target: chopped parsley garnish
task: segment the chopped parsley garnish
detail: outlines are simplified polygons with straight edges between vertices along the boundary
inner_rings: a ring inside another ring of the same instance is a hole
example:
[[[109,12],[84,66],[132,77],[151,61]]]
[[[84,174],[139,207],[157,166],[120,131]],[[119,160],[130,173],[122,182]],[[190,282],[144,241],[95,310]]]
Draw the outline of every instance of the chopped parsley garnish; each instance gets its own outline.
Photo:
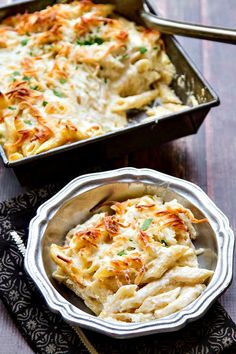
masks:
[[[94,44],[88,41],[81,41],[79,38],[77,41],[78,46],[79,45],[91,45]]]
[[[128,240],[133,242],[133,239],[129,238],[130,239]]]
[[[12,78],[12,81],[15,82],[16,82],[16,78]]]
[[[39,86],[37,85],[35,86],[31,86],[29,87],[33,90],[38,90]]]
[[[153,220],[153,218],[150,218],[146,219],[141,227],[142,232],[143,231],[146,231],[149,227],[151,224]]]
[[[22,46],[26,46],[29,40],[30,39],[23,39],[21,42],[21,44]]]
[[[49,103],[47,101],[43,101],[43,103],[42,103],[44,107]]]
[[[126,254],[124,250],[120,252],[117,254],[120,256],[122,256]]]
[[[32,125],[32,122],[29,120],[24,120],[24,123],[28,125]]]
[[[108,80],[106,79],[108,78],[104,78],[104,83],[106,84]]]
[[[92,45],[96,44],[100,45],[103,44],[104,40],[100,37],[92,37],[86,40],[82,41],[79,39],[77,40],[77,44],[80,45]]]
[[[66,79],[62,78],[59,80],[61,84],[64,84],[68,81]]]
[[[145,47],[140,47],[139,50],[141,54],[145,54],[143,53],[147,52],[147,48]]]
[[[124,59],[128,59],[129,57],[129,55],[127,53],[125,54],[120,58]]]
[[[30,81],[31,79],[32,78],[28,76],[24,76],[23,79],[25,81]]]
[[[165,246],[168,247],[168,243],[164,240],[159,241]]]
[[[103,44],[104,40],[100,37],[96,37],[94,40],[95,43],[99,45]]]
[[[11,74],[14,76],[19,76],[20,74],[20,72],[19,71],[15,71]]]
[[[65,94],[61,92],[56,89],[53,89],[53,91],[54,95],[61,98],[65,97]]]
[[[11,110],[16,110],[16,107],[10,106],[7,108]]]

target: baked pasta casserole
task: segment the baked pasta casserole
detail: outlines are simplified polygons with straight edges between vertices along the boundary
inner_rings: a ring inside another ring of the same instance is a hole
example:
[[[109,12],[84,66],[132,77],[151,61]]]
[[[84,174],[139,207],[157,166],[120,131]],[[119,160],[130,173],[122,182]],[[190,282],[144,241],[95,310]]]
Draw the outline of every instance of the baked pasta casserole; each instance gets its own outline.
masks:
[[[94,4],[87,0],[63,4],[57,4],[38,12],[21,14],[5,19],[0,25],[0,140],[10,161],[41,153],[62,145],[103,134],[123,127],[128,124],[127,115],[132,109],[146,111],[148,115],[159,117],[185,108],[170,86],[176,70],[165,52],[165,47],[158,31],[147,29],[114,14],[112,4]],[[154,110],[151,106],[154,101],[158,105]]]
[[[136,322],[147,321],[162,318],[182,309],[196,299],[204,290],[214,271],[199,268],[197,255],[204,250],[196,250],[192,242],[196,237],[196,231],[192,224],[208,221],[205,219],[197,220],[190,210],[185,208],[175,200],[164,202],[160,197],[147,195],[140,198],[127,200],[123,202],[112,202],[110,207],[114,214],[103,212],[95,214],[87,221],[78,225],[67,234],[65,245],[61,246],[52,244],[50,251],[51,257],[57,268],[53,275],[56,280],[74,291],[97,316],[109,321]]]

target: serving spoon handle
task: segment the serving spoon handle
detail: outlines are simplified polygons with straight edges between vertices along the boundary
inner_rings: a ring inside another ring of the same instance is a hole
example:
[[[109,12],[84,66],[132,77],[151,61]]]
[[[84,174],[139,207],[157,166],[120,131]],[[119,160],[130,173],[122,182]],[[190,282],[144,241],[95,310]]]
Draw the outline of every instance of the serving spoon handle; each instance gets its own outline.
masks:
[[[215,41],[232,44],[236,44],[236,29],[229,29],[217,27],[207,26],[171,20],[162,18],[154,15],[145,11],[141,10],[140,16],[145,23],[149,28],[155,28],[159,30],[163,33],[179,35]]]

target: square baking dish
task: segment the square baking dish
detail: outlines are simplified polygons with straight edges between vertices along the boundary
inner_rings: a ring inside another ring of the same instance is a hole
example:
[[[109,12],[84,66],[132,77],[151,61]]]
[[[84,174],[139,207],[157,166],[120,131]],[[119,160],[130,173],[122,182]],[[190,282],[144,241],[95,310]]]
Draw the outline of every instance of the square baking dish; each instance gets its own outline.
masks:
[[[157,146],[165,142],[192,134],[197,132],[207,114],[212,107],[219,105],[219,99],[214,91],[203,77],[176,39],[171,36],[163,35],[166,51],[176,68],[177,74],[171,85],[184,104],[186,104],[190,93],[196,97],[199,103],[198,105],[179,112],[170,114],[158,119],[153,118],[149,120],[135,119],[131,119],[129,124],[124,128],[95,137],[55,148],[49,151],[15,161],[9,161],[2,147],[0,147],[0,153],[5,166],[13,169],[20,182],[24,185],[35,185],[47,183],[57,180],[57,176],[67,181],[79,174],[81,168],[93,166],[99,164],[140,149]],[[26,11],[32,12],[53,4],[55,0],[39,0],[37,1],[29,1],[19,2],[4,6],[0,5],[0,19],[13,14]],[[62,171],[66,171],[66,175]]]

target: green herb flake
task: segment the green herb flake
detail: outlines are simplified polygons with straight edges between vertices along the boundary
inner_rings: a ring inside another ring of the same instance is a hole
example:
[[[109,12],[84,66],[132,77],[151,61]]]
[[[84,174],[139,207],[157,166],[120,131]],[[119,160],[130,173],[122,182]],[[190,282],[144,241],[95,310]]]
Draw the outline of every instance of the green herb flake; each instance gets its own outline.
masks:
[[[22,79],[25,81],[30,81],[31,79],[32,78],[28,76],[24,76]]]
[[[66,79],[62,78],[59,80],[61,84],[64,84],[68,81]]]
[[[43,101],[42,106],[43,104],[43,107],[47,106],[48,102],[47,101]]]
[[[99,45],[103,44],[104,42],[104,41],[101,37],[97,37],[95,38],[94,39],[94,43],[95,43]]]
[[[168,247],[168,243],[164,240],[159,241],[165,246]]]
[[[23,39],[21,42],[21,44],[22,46],[26,46],[29,40],[30,39]]]
[[[143,231],[146,231],[149,227],[151,224],[153,220],[153,218],[150,218],[146,219],[141,227],[142,232]]]
[[[126,254],[124,250],[118,253],[119,256],[124,256]]]
[[[84,45],[92,45],[92,43],[88,41],[81,41],[79,38],[76,42],[77,44],[81,46]]]
[[[127,53],[123,55],[122,58],[123,59],[128,59],[129,57],[129,53],[128,55]]]
[[[16,110],[16,107],[10,106],[7,108],[11,110]]]
[[[129,241],[133,242],[133,239],[129,238]]]
[[[141,54],[143,54],[147,52],[147,48],[145,47],[140,47],[139,50]]]
[[[61,92],[56,89],[53,89],[53,91],[54,95],[61,98],[65,97],[65,94]]]
[[[39,88],[39,86],[37,85],[35,86],[31,86],[29,87],[33,90],[38,90]]]
[[[104,40],[102,38],[98,37],[92,37],[86,40],[82,41],[79,39],[77,40],[77,44],[82,46],[83,45],[88,45],[88,46],[96,44],[100,45],[103,44]]]
[[[16,78],[12,78],[12,82],[16,82]]]
[[[32,122],[29,120],[24,120],[24,123],[28,125],[32,125]]]
[[[20,76],[20,72],[19,71],[15,71],[11,74],[14,76]]]
[[[108,78],[104,78],[104,83],[106,84],[108,80],[106,79]]]

